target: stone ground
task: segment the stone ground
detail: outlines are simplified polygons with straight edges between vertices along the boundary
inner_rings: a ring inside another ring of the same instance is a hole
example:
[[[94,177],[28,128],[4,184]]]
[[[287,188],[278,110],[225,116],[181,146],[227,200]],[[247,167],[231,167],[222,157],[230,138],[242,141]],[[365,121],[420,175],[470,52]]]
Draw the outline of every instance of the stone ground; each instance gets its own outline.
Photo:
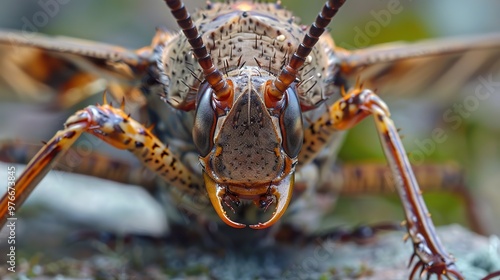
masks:
[[[50,252],[34,254],[31,259],[18,261],[17,274],[8,274],[5,267],[0,268],[1,279],[368,279],[407,279],[409,271],[406,267],[410,253],[411,246],[401,241],[402,232],[394,232],[380,236],[376,242],[366,245],[326,242],[301,246],[270,245],[226,250],[225,249],[209,250],[194,246],[181,246],[171,245],[157,246],[136,244],[127,248],[112,250],[100,243],[93,244],[97,252],[87,257],[77,258],[66,256],[61,259],[45,263],[43,255]],[[479,236],[459,226],[441,227],[438,231],[443,238],[445,244],[458,259],[457,264],[467,279],[479,279],[491,271],[500,270],[500,242],[498,237],[488,237]]]
[[[201,240],[193,240],[181,235],[184,243],[169,242],[160,244],[139,240],[126,244],[117,244],[111,248],[98,241],[69,242],[68,238],[80,229],[93,229],[112,232],[161,235],[167,229],[161,209],[149,195],[139,188],[108,184],[105,189],[95,178],[78,179],[78,175],[59,174],[55,171],[47,177],[22,209],[16,225],[16,274],[9,274],[5,265],[7,249],[6,239],[8,235],[5,228],[0,233],[0,279],[304,279],[406,279],[409,274],[407,265],[411,252],[411,244],[402,242],[403,232],[391,232],[380,235],[375,242],[363,245],[352,243],[338,243],[331,241],[288,244],[278,244],[271,242],[254,242],[247,240],[232,246],[218,246],[207,248]],[[480,236],[460,226],[453,225],[439,228],[438,232],[445,245],[458,260],[458,267],[468,279],[479,279],[492,271],[500,270],[500,239],[495,236],[488,237]],[[0,162],[0,168],[7,170],[5,165]],[[5,181],[4,174],[0,174],[0,180]],[[60,182],[72,182],[69,186]],[[72,176],[70,181],[64,176]]]

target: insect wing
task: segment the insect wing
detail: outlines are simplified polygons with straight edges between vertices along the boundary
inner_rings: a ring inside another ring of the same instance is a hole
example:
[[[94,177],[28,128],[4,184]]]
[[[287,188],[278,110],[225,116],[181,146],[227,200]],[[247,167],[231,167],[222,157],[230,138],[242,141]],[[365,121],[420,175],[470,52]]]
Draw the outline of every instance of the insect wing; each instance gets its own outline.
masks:
[[[348,52],[339,52],[343,76],[352,82],[359,78],[365,85],[378,90],[381,95],[392,94],[403,95],[419,94],[423,92],[439,92],[440,98],[452,97],[461,88],[467,83],[481,75],[500,72],[500,33],[486,35],[423,41],[416,43],[391,43]]]
[[[137,86],[148,63],[150,54],[147,49],[135,51],[107,44],[65,37],[52,37],[39,34],[5,30],[0,30],[0,86],[3,90],[0,96],[3,100],[19,99],[44,103],[49,102],[55,107],[67,108],[89,96],[96,93],[101,93],[106,89],[110,90],[117,99],[124,97],[130,102],[143,102]]]

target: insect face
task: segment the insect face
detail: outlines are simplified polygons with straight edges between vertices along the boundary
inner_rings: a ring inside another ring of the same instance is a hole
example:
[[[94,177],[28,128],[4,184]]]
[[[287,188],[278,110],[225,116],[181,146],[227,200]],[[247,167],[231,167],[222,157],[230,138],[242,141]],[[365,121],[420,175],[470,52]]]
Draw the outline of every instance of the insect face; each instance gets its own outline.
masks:
[[[212,203],[222,220],[231,226],[240,228],[245,226],[230,219],[223,208],[223,203],[232,208],[230,203],[239,204],[239,198],[249,199],[262,208],[267,209],[274,201],[278,205],[269,221],[250,227],[255,228],[265,228],[275,223],[282,215],[290,202],[295,168],[298,153],[302,145],[303,131],[300,104],[295,90],[291,88],[286,91],[286,96],[279,105],[279,107],[267,108],[264,101],[265,83],[274,76],[262,74],[257,67],[250,66],[235,70],[228,75],[235,92],[234,102],[228,109],[222,110],[217,107],[212,88],[205,86],[200,87],[201,91],[199,95],[193,131],[193,138],[201,155],[200,160],[203,167],[206,187]]]
[[[320,17],[324,19],[319,26],[313,26],[312,33],[304,35],[304,29],[293,23],[293,19],[282,10],[279,4],[260,4],[240,2],[230,6],[209,5],[209,9],[217,13],[209,21],[207,15],[201,15],[198,22],[200,33],[180,1],[166,1],[185,36],[186,40],[178,40],[177,46],[167,45],[163,57],[166,97],[177,79],[176,63],[180,63],[179,67],[197,64],[186,61],[196,58],[200,68],[190,70],[184,74],[194,82],[182,83],[180,91],[188,91],[186,96],[196,96],[196,98],[168,99],[171,104],[185,110],[196,107],[195,120],[193,127],[193,141],[198,149],[207,193],[217,213],[227,225],[239,228],[246,226],[232,221],[224,209],[224,205],[234,210],[232,205],[240,205],[240,199],[252,200],[256,205],[266,209],[275,202],[277,207],[268,221],[250,226],[255,229],[265,228],[275,223],[283,214],[291,198],[295,168],[304,138],[301,109],[305,93],[317,86],[315,81],[305,92],[296,82],[299,68],[313,76],[308,81],[318,77],[316,68],[327,69],[311,63],[313,56],[317,59],[327,52],[318,48],[310,55],[313,47],[336,10],[328,6]],[[307,39],[295,54],[291,56],[303,35]],[[196,94],[188,92],[198,87]],[[306,60],[309,66],[301,68]],[[286,19],[278,22],[277,17]]]

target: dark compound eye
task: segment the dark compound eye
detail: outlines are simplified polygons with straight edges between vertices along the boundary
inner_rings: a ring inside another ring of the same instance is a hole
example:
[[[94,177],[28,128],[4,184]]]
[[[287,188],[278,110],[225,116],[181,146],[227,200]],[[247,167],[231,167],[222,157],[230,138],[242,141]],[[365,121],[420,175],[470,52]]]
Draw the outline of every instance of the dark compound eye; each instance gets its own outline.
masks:
[[[296,157],[300,151],[303,143],[303,126],[301,110],[299,100],[294,86],[287,89],[286,94],[287,102],[280,117],[280,126],[283,139],[283,147],[288,156],[292,158]]]
[[[211,87],[206,82],[201,85],[199,90],[193,130],[192,132],[194,144],[195,144],[201,156],[206,156],[212,149],[214,144],[213,139],[216,123],[216,114],[213,105],[212,99],[213,91]]]

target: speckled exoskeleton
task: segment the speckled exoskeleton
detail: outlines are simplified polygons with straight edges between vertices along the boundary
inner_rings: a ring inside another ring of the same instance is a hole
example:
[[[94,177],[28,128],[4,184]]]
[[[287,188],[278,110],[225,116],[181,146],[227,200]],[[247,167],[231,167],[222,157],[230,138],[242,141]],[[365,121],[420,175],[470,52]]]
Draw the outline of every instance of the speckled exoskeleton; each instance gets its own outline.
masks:
[[[177,33],[159,29],[151,45],[134,51],[102,44],[86,44],[77,41],[53,39],[39,35],[27,39],[20,33],[0,32],[0,43],[31,47],[42,53],[58,53],[59,57],[86,66],[65,72],[68,79],[57,82],[83,88],[93,78],[81,79],[89,68],[112,79],[127,83],[127,87],[117,88],[112,82],[109,87],[112,96],[142,103],[147,120],[157,125],[146,128],[122,110],[107,104],[90,106],[69,117],[64,126],[33,158],[12,189],[1,200],[0,208],[3,225],[11,215],[9,204],[14,203],[18,208],[57,160],[83,132],[89,133],[118,148],[130,151],[171,188],[172,200],[181,208],[212,221],[222,221],[231,227],[244,228],[248,222],[253,229],[267,228],[281,220],[293,198],[328,183],[330,167],[341,139],[341,131],[351,128],[368,116],[373,116],[380,139],[404,207],[408,236],[414,244],[414,254],[418,259],[410,274],[411,279],[420,268],[430,275],[463,278],[438,238],[397,131],[391,119],[388,107],[372,90],[360,84],[349,84],[361,70],[374,65],[421,57],[461,53],[474,49],[494,48],[500,46],[500,37],[496,35],[477,38],[474,42],[465,40],[451,45],[446,41],[388,48],[381,47],[365,51],[350,52],[335,46],[333,40],[324,31],[345,0],[328,0],[313,24],[309,27],[299,25],[289,11],[282,8],[280,3],[265,4],[245,1],[209,4],[191,18],[182,2],[165,0],[183,33]],[[69,62],[53,63],[53,58],[34,53],[40,63],[46,63],[53,74],[65,71]],[[288,218],[290,223],[306,229],[315,222],[295,219],[292,213]],[[110,179],[123,180],[100,172],[98,164],[86,172]],[[380,69],[363,78],[375,79],[392,69]],[[33,76],[33,83],[48,83],[47,77]],[[256,207],[241,206],[244,201],[252,201]],[[313,163],[313,159],[321,159],[322,164]]]

